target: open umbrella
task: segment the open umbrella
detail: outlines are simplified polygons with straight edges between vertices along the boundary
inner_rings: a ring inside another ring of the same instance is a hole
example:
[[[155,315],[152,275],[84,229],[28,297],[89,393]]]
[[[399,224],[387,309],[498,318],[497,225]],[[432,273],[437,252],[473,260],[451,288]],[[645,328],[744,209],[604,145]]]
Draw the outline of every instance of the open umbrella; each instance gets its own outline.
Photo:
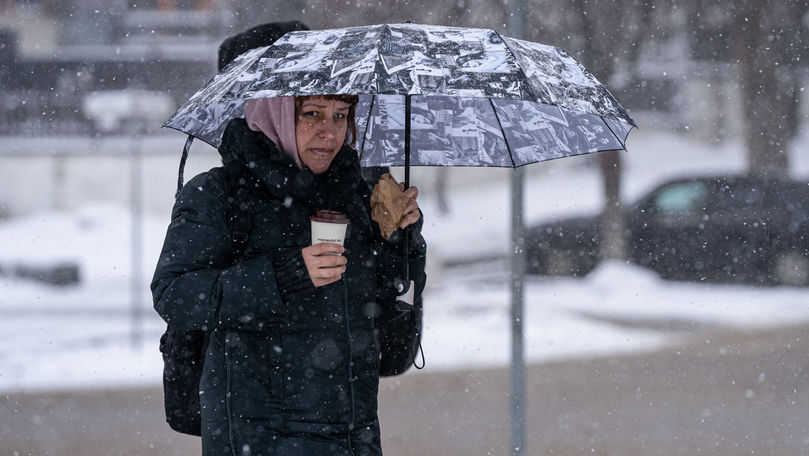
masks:
[[[357,111],[359,146],[364,166],[517,166],[571,155],[624,148],[625,138],[635,123],[613,97],[584,67],[560,48],[501,36],[493,30],[425,25],[407,23],[288,33],[270,46],[252,50],[239,57],[186,102],[164,125],[181,131],[217,147],[225,127],[232,118],[243,117],[244,100],[252,98],[338,94],[361,95]]]
[[[270,46],[249,51],[235,60],[185,103],[164,125],[189,134],[183,156],[183,163],[193,136],[217,147],[228,121],[244,115],[244,101],[253,98],[339,94],[361,95],[357,110],[359,146],[363,166],[405,166],[405,186],[409,186],[410,166],[480,166],[513,167],[551,159],[606,150],[624,149],[625,139],[635,123],[613,97],[584,67],[560,48],[501,36],[494,30],[411,24],[407,23],[288,33]],[[401,291],[407,291],[407,279]]]

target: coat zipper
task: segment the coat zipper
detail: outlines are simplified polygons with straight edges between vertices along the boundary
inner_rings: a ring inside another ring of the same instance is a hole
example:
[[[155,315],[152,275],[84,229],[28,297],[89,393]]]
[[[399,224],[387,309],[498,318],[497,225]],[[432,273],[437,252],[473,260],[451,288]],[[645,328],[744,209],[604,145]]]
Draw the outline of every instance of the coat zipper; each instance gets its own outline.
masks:
[[[232,415],[232,406],[231,402],[232,392],[232,384],[230,358],[230,349],[229,345],[231,337],[229,331],[224,331],[224,356],[226,375],[226,395],[225,399],[226,403],[226,409],[228,429],[228,436],[230,449],[233,456],[236,456],[236,450],[234,438]]]
[[[348,353],[349,357],[348,370],[348,377],[350,389],[351,403],[351,419],[347,435],[347,441],[348,447],[352,455],[355,455],[351,440],[351,434],[355,426],[356,419],[355,386],[353,368],[354,359],[353,354],[353,346],[350,325],[350,318],[347,281],[343,277],[344,305],[344,310],[346,321],[346,331],[348,339]]]

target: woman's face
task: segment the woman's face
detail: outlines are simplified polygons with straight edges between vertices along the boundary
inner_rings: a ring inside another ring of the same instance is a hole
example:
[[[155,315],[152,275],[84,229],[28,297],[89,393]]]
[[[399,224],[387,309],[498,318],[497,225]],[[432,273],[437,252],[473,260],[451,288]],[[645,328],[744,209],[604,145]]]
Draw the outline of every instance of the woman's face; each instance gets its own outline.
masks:
[[[295,129],[298,155],[302,163],[315,174],[320,174],[326,171],[344,143],[347,131],[347,120],[350,105],[346,102],[320,97],[305,97],[300,107]]]

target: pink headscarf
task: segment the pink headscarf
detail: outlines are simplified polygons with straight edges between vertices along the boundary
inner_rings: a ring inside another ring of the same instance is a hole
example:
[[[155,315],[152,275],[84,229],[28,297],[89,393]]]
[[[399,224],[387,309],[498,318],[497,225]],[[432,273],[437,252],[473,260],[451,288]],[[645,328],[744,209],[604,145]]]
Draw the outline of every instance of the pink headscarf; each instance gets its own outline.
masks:
[[[252,131],[262,131],[279,149],[293,158],[298,168],[303,169],[300,159],[297,153],[297,146],[295,132],[295,104],[294,97],[280,97],[276,98],[250,99],[244,103],[245,120]]]

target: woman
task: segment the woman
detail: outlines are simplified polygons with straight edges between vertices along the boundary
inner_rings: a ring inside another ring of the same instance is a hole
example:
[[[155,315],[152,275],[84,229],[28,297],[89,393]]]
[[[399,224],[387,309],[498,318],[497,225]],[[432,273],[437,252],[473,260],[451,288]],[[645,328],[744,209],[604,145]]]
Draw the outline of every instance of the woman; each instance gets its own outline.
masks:
[[[252,200],[255,223],[248,241],[249,258],[234,263],[227,216],[228,200],[222,179],[214,172],[203,173],[190,181],[179,194],[152,285],[156,311],[169,323],[183,330],[202,329],[210,332],[200,386],[203,455],[380,455],[381,451],[377,413],[377,397],[381,350],[375,330],[397,317],[392,274],[404,269],[400,229],[389,242],[381,239],[377,224],[370,219],[369,189],[361,177],[357,154],[353,147],[356,134],[354,119],[357,96],[339,96],[250,100],[245,105],[245,118],[229,122],[219,151],[225,164],[238,161],[259,181],[260,195]],[[419,296],[424,286],[424,242],[420,235],[421,217],[417,202],[417,188],[411,187],[406,192],[410,199],[401,227],[410,226],[409,270]],[[311,245],[309,217],[322,208],[342,212],[351,220],[344,246],[326,243]]]

